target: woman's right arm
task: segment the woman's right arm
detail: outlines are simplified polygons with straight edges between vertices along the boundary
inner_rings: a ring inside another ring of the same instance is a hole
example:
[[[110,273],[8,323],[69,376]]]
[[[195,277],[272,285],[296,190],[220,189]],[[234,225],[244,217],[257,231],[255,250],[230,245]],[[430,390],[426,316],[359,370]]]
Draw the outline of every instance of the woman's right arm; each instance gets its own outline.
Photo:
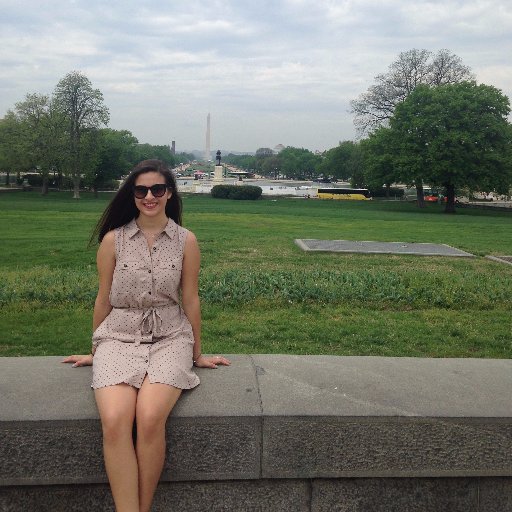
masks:
[[[97,256],[97,264],[99,285],[93,313],[93,333],[101,323],[108,315],[112,309],[109,299],[115,266],[115,235],[114,231],[110,231],[104,237],[98,249]],[[61,362],[68,363],[73,363],[72,367],[92,365],[93,351],[88,355],[70,355]]]
[[[115,257],[115,235],[114,231],[110,231],[104,237],[98,249],[97,256],[97,263],[99,286],[94,308],[93,319],[93,333],[108,315],[112,309],[109,299],[115,266],[116,262]]]

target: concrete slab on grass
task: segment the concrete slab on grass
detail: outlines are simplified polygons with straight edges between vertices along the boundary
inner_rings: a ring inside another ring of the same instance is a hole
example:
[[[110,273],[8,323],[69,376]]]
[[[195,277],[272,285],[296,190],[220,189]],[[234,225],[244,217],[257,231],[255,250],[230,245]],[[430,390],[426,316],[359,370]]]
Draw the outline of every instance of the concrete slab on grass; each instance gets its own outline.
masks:
[[[299,247],[305,251],[358,253],[377,254],[394,254],[436,256],[465,257],[474,257],[474,255],[469,253],[445,244],[422,243],[389,242],[367,241],[335,240],[301,239],[296,239],[295,242]]]
[[[493,256],[488,255],[486,258],[491,260],[510,265],[512,265],[512,256]]]

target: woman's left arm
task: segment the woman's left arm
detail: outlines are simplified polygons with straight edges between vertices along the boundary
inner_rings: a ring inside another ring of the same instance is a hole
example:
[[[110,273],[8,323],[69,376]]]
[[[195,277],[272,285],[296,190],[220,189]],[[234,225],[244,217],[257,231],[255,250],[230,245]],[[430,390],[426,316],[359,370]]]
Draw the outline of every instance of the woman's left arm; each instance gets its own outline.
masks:
[[[217,368],[217,365],[229,365],[230,361],[225,358],[220,356],[210,357],[206,357],[201,354],[201,318],[199,292],[199,284],[200,252],[196,237],[193,233],[189,232],[186,239],[184,251],[181,280],[182,304],[184,312],[188,319],[192,327],[194,338],[193,357],[194,365],[198,367]]]

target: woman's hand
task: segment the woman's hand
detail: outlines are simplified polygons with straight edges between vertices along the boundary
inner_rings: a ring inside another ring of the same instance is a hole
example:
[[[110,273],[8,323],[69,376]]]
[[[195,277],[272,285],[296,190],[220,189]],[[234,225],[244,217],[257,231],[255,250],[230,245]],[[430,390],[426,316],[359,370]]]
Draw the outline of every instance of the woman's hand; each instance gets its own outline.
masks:
[[[69,356],[60,362],[64,363],[73,363],[71,367],[90,366],[93,364],[93,357],[92,353],[87,355],[73,355]]]
[[[194,366],[198,367],[215,369],[218,368],[218,365],[224,365],[228,366],[232,363],[230,361],[222,356],[211,356],[207,357],[202,355],[194,362]]]

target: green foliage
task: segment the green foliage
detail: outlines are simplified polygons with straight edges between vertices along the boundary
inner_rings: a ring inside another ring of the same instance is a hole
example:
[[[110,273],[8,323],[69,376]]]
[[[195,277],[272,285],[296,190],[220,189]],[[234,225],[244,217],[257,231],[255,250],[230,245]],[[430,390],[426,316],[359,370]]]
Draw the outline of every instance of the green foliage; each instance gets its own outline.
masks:
[[[469,308],[485,310],[498,306],[512,309],[512,297],[509,292],[512,282],[512,275],[472,275],[468,272],[453,274],[448,273],[425,280],[424,275],[412,269],[405,271],[399,269],[383,272],[377,268],[352,270],[323,269],[269,270],[224,269],[219,271],[211,268],[201,274],[200,295],[203,303],[230,306],[249,306],[256,303],[280,305],[294,303],[325,305],[342,304],[375,309],[418,309],[433,307],[461,310]],[[21,275],[17,272],[5,272],[0,287],[0,305],[33,301],[53,305],[73,303],[92,308],[97,290],[97,281],[95,268],[91,266],[63,269],[53,269],[47,266],[36,266]]]
[[[87,183],[95,190],[109,188],[113,186],[113,180],[117,180],[128,173],[133,166],[138,162],[137,145],[138,141],[129,130],[115,130],[107,128],[96,131],[96,147],[97,161],[87,175]]]
[[[508,164],[512,147],[512,130],[507,119],[510,110],[508,98],[494,87],[471,82],[434,87],[418,86],[397,109],[390,122],[390,136],[392,153],[402,176],[409,176],[409,182],[420,176],[423,181],[445,188],[448,199],[447,208],[452,209],[456,188],[467,187],[471,189],[508,191],[512,181],[512,170]]]
[[[415,271],[405,272],[401,270],[382,272],[378,269],[351,271],[331,269],[301,270],[288,271],[284,270],[254,271],[238,269],[206,274],[201,280],[201,296],[205,302],[232,305],[248,304],[257,301],[262,301],[278,303],[350,304],[356,307],[367,307],[377,309],[408,307],[416,309],[435,306],[444,308],[461,309],[474,307],[477,303],[479,308],[486,309],[498,304],[512,309],[512,299],[508,290],[512,284],[512,276],[475,276],[468,280],[469,275],[454,275],[435,276],[428,280]]]
[[[229,154],[222,160],[227,164],[231,164],[242,169],[249,171],[255,171],[257,167],[256,163],[256,157],[251,155],[239,155]]]
[[[92,149],[97,147],[95,130],[108,123],[109,119],[109,112],[103,101],[103,95],[99,89],[93,89],[91,82],[85,75],[76,71],[69,73],[57,83],[53,97],[53,102],[58,113],[65,120],[67,141],[66,150],[67,169],[74,182],[74,197],[79,198],[80,175],[84,172],[91,175],[98,162],[98,154]]]
[[[363,180],[364,184],[374,190],[378,189],[384,185],[389,185],[395,182],[404,181],[408,184],[415,183],[413,178],[411,182],[411,176],[400,176],[398,172],[399,168],[395,160],[394,141],[392,138],[393,134],[389,128],[380,127],[367,138],[361,142],[361,150],[364,162],[364,176]]]
[[[305,179],[314,177],[317,173],[317,169],[321,160],[319,156],[304,148],[297,148],[288,146],[279,153],[278,157],[281,162],[281,172],[289,178]]]
[[[175,156],[175,165],[179,164],[180,163],[187,163],[192,161],[196,158],[195,157],[192,153],[178,152]]]
[[[255,200],[261,198],[262,190],[259,186],[245,185],[216,185],[212,188],[211,193],[212,197],[224,199],[247,200]]]
[[[508,192],[512,181],[512,129],[507,120],[509,109],[508,99],[492,86],[476,85],[473,81],[435,87],[419,86],[398,106],[388,128],[380,127],[361,143],[365,162],[365,182],[371,189],[395,182],[419,186],[426,182],[443,190],[448,199],[446,211],[453,212],[456,191],[461,189]]]
[[[200,279],[205,352],[248,353],[274,353],[448,357],[512,357],[511,305],[512,268],[483,258],[456,258],[322,253],[304,253],[292,242],[296,238],[307,238],[445,243],[481,256],[488,254],[512,254],[512,226],[510,212],[463,209],[458,216],[442,216],[442,206],[432,204],[422,211],[405,202],[353,202],[299,201],[291,199],[248,201],[216,201],[207,195],[183,195],[185,226],[197,234],[202,256]],[[50,191],[49,196],[41,196],[36,192],[0,193],[2,255],[0,289],[2,328],[0,335],[0,355],[31,355],[80,353],[90,348],[92,306],[96,291],[95,248],[86,246],[92,228],[112,195],[84,193],[79,203],[66,194]]]
[[[73,181],[74,197],[78,199],[80,186],[85,185],[93,189],[115,187],[114,181],[127,173],[138,162],[145,159],[158,158],[173,168],[177,161],[184,163],[194,159],[194,155],[183,153],[173,155],[168,145],[158,146],[138,143],[137,139],[127,130],[100,129],[109,121],[108,108],[104,105],[102,91],[93,88],[89,79],[81,73],[75,71],[67,74],[57,85],[52,97],[35,93],[29,94],[0,120],[0,169],[9,173],[13,171],[36,171],[42,178],[36,182],[42,185],[45,193],[53,172],[58,174],[59,187],[64,186],[63,174]]]
[[[166,163],[170,167],[174,167],[176,163],[176,157],[172,154],[171,149],[169,145],[153,145],[145,143],[143,144],[138,144],[135,149],[135,159],[134,163],[144,160],[149,159],[158,159]]]
[[[278,155],[274,155],[266,158],[262,161],[261,166],[261,173],[277,180],[282,171],[283,162],[282,158]]]
[[[24,127],[13,111],[8,111],[4,118],[0,120],[0,169],[7,171],[13,170],[15,171],[26,170],[31,166],[25,150],[24,139]]]
[[[365,185],[363,177],[363,162],[360,148],[360,144],[350,141],[343,141],[336,147],[329,150],[323,155],[323,159],[321,163],[318,167],[318,172],[325,176],[337,178],[339,180],[352,180],[353,186],[361,186]]]

